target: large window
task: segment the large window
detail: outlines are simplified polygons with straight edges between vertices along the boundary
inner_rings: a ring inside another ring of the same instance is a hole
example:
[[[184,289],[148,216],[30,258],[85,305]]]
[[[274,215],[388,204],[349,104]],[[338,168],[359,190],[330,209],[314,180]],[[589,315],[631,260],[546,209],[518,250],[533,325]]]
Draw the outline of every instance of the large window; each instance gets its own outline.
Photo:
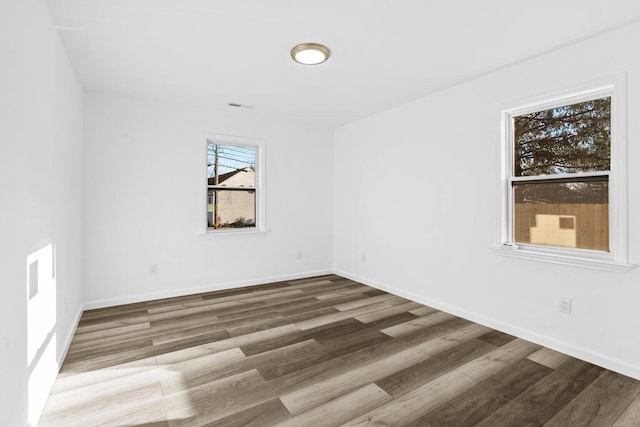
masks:
[[[505,112],[505,214],[503,218],[503,241],[506,248],[555,258],[591,260],[597,262],[626,263],[626,201],[624,197],[624,162],[620,158],[624,145],[622,134],[616,127],[622,122],[615,115],[621,112],[616,109],[614,85],[534,104]]]
[[[611,127],[611,97],[604,97],[513,116],[513,169],[510,183],[512,194],[513,243],[521,243],[609,251],[609,214],[608,187],[610,167]]]
[[[232,137],[217,137],[211,136],[206,138],[206,194],[207,198],[206,211],[207,231],[213,231],[218,230],[261,229],[260,225],[263,213],[261,207],[262,195],[260,167],[261,144],[244,138]]]

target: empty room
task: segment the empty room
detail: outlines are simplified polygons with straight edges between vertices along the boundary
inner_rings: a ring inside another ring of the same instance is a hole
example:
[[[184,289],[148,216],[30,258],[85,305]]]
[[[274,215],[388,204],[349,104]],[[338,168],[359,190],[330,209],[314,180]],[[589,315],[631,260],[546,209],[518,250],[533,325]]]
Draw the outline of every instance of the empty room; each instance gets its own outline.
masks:
[[[561,1],[273,0],[3,0],[0,4],[0,196],[0,426],[483,426],[640,427],[640,169],[640,2],[627,0]]]

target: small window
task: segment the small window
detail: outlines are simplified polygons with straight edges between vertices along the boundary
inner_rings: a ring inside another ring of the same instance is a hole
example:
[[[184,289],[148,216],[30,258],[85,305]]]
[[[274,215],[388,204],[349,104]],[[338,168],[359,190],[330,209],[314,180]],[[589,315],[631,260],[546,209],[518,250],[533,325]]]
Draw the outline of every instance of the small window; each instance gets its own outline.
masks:
[[[260,229],[262,211],[260,207],[262,202],[260,183],[259,164],[261,145],[257,143],[253,145],[247,142],[239,143],[238,138],[228,137],[218,138],[208,137],[206,143],[206,219],[208,231],[250,229]]]
[[[504,166],[506,187],[503,192],[503,242],[506,248],[521,249],[526,253],[533,253],[537,259],[564,257],[574,259],[578,258],[622,264],[626,262],[626,172],[624,164],[626,145],[624,139],[622,106],[620,90],[612,85],[533,104],[505,112],[505,145]]]

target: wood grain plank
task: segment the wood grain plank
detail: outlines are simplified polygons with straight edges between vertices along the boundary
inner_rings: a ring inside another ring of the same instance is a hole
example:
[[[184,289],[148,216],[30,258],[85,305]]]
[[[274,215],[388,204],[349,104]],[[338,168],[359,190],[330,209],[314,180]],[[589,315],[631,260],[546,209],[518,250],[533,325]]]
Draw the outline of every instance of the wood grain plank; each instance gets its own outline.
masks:
[[[380,331],[387,328],[416,319],[419,317],[409,312],[403,312],[398,314],[380,319],[369,323],[361,327],[364,329],[371,328],[375,328]]]
[[[468,364],[458,368],[459,371],[479,382],[483,381],[536,351],[540,348],[540,346],[520,339],[516,339],[503,346]]]
[[[405,366],[417,363],[430,357],[415,348],[409,348],[385,358],[358,367],[316,383],[307,386],[297,391],[280,396],[281,400],[290,413],[294,415],[301,413],[359,387],[377,380],[400,370]]]
[[[413,309],[418,308],[422,306],[422,304],[414,302],[408,302],[387,308],[365,313],[354,317],[361,322],[367,324],[384,318],[393,316],[397,314],[408,312]],[[388,303],[394,303],[389,301],[388,301]]]
[[[473,339],[461,343],[450,349],[434,355],[430,358],[422,362],[407,367],[400,371],[376,381],[376,384],[392,396],[397,397],[410,391],[425,383],[429,382],[451,370],[463,365],[495,349],[495,347],[477,339]]]
[[[570,359],[570,356],[564,354],[547,348],[542,348],[528,357],[528,359],[553,369],[557,368]]]
[[[504,405],[510,400],[550,373],[551,369],[523,358],[511,367],[507,368],[446,403],[435,410],[428,413],[408,424],[413,427],[470,427],[475,426],[484,419]]]
[[[203,345],[208,349],[215,351],[220,351],[235,347],[239,347],[245,345],[257,342],[268,340],[275,337],[286,335],[299,330],[295,325],[287,324],[270,329],[256,332],[234,337],[225,340]]]
[[[442,312],[434,312],[432,314],[417,318],[401,324],[383,329],[380,331],[392,337],[399,337],[410,333],[416,330],[431,326],[454,317],[455,316]]]
[[[374,384],[369,384],[309,410],[277,424],[278,427],[313,427],[321,425],[326,426],[339,425],[373,409],[378,406],[390,400],[391,396]]]
[[[279,313],[276,312],[275,316],[267,320],[244,322],[236,326],[226,328],[232,336],[237,336],[255,332],[289,324],[297,324],[304,321],[330,315],[338,312],[332,307],[325,307],[321,308],[318,308],[293,315],[283,316]]]
[[[412,310],[409,312],[418,316],[425,316],[440,311],[434,308],[426,306],[423,306]]]
[[[287,282],[290,285],[332,285],[333,283],[330,276],[325,277],[320,277],[308,278],[292,280]]]
[[[335,308],[340,311],[344,311],[351,310],[362,307],[379,303],[386,302],[397,299],[398,297],[394,295],[390,294],[382,294],[382,295],[360,299],[352,302],[336,305]]]
[[[157,334],[154,333],[152,341],[154,346],[174,342],[205,335],[218,335],[221,339],[230,337],[229,333],[217,322],[198,326],[181,328],[177,330],[174,328],[168,328],[166,333],[163,331]]]
[[[134,332],[147,331],[150,327],[150,322],[145,322],[143,323],[138,323],[104,330],[100,330],[92,332],[80,333],[75,334],[72,340],[72,345],[76,345],[84,343],[88,341],[93,342],[97,340],[103,340],[107,338],[113,338],[120,340],[127,337],[130,333]]]
[[[265,381],[256,370],[251,370],[212,382],[206,383],[197,387],[191,388],[184,392],[172,394],[166,397],[181,396],[190,404],[188,410],[192,415],[184,417],[184,408],[174,408],[179,413],[169,412],[168,417],[170,426],[201,426],[243,411],[276,398],[269,389],[264,387]]]
[[[353,301],[361,298],[357,295],[352,295],[348,296],[344,296],[340,298],[329,300],[319,300],[313,296],[303,299],[298,300],[293,303],[286,305],[277,306],[276,309],[282,316],[294,315],[325,307],[333,307],[337,304]]]
[[[268,379],[275,378],[302,368],[314,363],[325,356],[322,346],[313,340],[308,340],[252,356],[239,358],[218,360],[211,358],[224,353],[217,353],[206,357],[210,359],[201,358],[187,360],[179,364],[170,365],[172,369],[181,373],[178,382],[162,381],[163,392],[167,394],[189,389],[249,370],[257,370],[263,378]]]
[[[201,307],[210,307],[213,303],[209,300],[205,300],[201,298],[195,301],[187,302],[183,302],[174,304],[170,304],[160,305],[156,307],[151,307],[147,308],[147,314],[154,314],[167,313]]]
[[[279,399],[273,399],[266,402],[248,408],[212,422],[208,424],[209,426],[222,427],[261,427],[274,425],[281,421],[291,418],[289,413]]]
[[[246,345],[257,343],[279,337],[287,335],[291,333],[299,332],[299,329],[293,325],[285,325],[283,326],[238,337],[234,337],[215,342],[174,351],[169,353],[159,354],[157,358],[159,364],[175,363],[181,361],[194,357],[194,355],[204,355],[223,351]]]
[[[374,382],[410,366],[425,360],[433,355],[451,348],[467,340],[486,333],[486,328],[476,325],[472,325],[451,333],[445,338],[436,338],[403,350],[395,352],[382,358],[359,365],[351,364],[352,368],[345,372],[333,375],[326,379],[314,383],[294,392],[282,395],[281,399],[289,411],[294,415],[309,409],[314,406],[325,402],[344,393],[370,382]]]
[[[640,392],[640,382],[624,376],[610,372],[605,372],[587,387],[574,399],[544,425],[550,427],[577,426],[611,426],[619,417]]]
[[[154,354],[159,355],[167,353],[171,353],[183,349],[187,349],[201,345],[214,345],[215,343],[225,341],[231,337],[226,330],[214,330],[213,332],[190,336],[184,338],[162,343],[154,343],[153,347],[154,351]],[[233,346],[229,347],[225,347],[225,349],[235,347]]]
[[[336,358],[330,358],[326,361],[312,365],[304,369],[275,379],[269,382],[269,386],[278,391],[279,395],[297,391],[307,386],[353,370],[357,367],[368,365],[376,361],[393,355],[403,350],[419,344],[425,344],[420,350],[426,352],[430,350],[435,353],[446,350],[476,336],[486,333],[487,329],[478,325],[468,325],[461,328],[458,324],[457,328],[450,328],[447,333],[442,330],[430,336],[431,340],[421,341],[417,340],[387,341],[380,344],[364,348],[355,352]],[[445,339],[444,335],[451,339]]]
[[[164,331],[171,327],[178,328],[194,326],[205,324],[218,323],[219,319],[214,311],[201,308],[190,312],[174,313],[164,313],[157,315],[152,315],[147,318],[151,322],[151,327],[154,331],[164,327]]]
[[[534,425],[543,425],[571,401],[602,373],[604,369],[576,359],[572,359],[567,362],[515,398],[483,421],[479,426],[488,427]]]
[[[118,342],[109,343],[95,342],[89,342],[82,346],[76,346],[68,352],[65,362],[71,364],[100,356],[101,357],[120,354],[129,352],[143,351],[152,347],[154,342],[150,339],[146,339],[144,336],[137,339],[128,339]]]
[[[258,354],[247,359],[261,374],[267,381],[305,368],[325,359],[325,350],[323,346],[313,339],[310,339],[305,341],[276,349]]]
[[[179,374],[173,375],[160,376],[156,379],[161,383],[163,395],[168,395],[181,392],[205,383],[214,381],[243,372],[251,370],[253,366],[245,364],[247,357],[237,348],[233,348],[228,350],[220,352],[195,356],[179,361],[174,361],[174,363],[158,364],[161,369]]]
[[[402,426],[416,420],[426,413],[444,404],[444,403],[474,386],[477,382],[455,370],[447,373],[401,396],[396,398],[353,420],[343,425],[348,426],[367,426],[371,425]]]
[[[128,405],[129,402],[141,402],[158,401],[162,396],[159,383],[150,383],[127,389],[119,393],[104,393],[80,404],[75,403],[65,406],[58,406],[59,402],[53,403],[46,408],[45,415],[38,425],[45,426],[58,426],[65,427],[70,426],[93,425],[98,425],[98,422],[104,422],[109,420],[97,421],[97,414],[104,414],[108,408],[120,408]],[[128,420],[132,421],[136,419],[136,414],[140,409],[139,404],[134,411],[130,406],[125,409]],[[156,413],[153,417],[145,416],[145,419],[149,421],[158,421],[167,420],[163,413]]]
[[[383,342],[390,340],[388,336],[382,333],[376,328],[371,328],[367,329],[363,329],[341,336],[335,336],[328,340],[320,341],[332,356],[336,357],[351,353],[367,347],[374,346]]]
[[[115,316],[114,320],[104,322],[84,323],[85,324],[80,323],[76,329],[76,334],[81,334],[91,332],[99,331],[131,325],[146,323],[150,321],[146,312],[134,317],[120,318],[119,316]]]
[[[635,399],[631,402],[620,416],[615,422],[612,427],[619,427],[640,426],[640,395],[637,395]]]
[[[349,296],[358,296],[364,298],[368,296],[363,293],[366,292],[366,288],[362,288],[358,288],[345,290],[338,290],[332,293],[327,293],[315,296],[316,299],[323,300],[332,299],[334,300],[342,297]]]
[[[122,377],[128,377],[144,371],[155,369],[157,365],[155,356],[119,365],[117,369],[110,369],[112,368],[91,370],[86,372],[74,373],[68,373],[60,372],[52,390],[51,395],[71,390],[90,385],[99,384],[105,381]]]
[[[314,318],[304,321],[295,324],[302,330],[306,330],[333,323],[346,319],[361,315],[370,312],[391,307],[387,303],[383,302],[343,311],[327,315]]]
[[[498,347],[502,346],[506,344],[515,339],[515,337],[511,335],[498,331],[494,330],[478,338],[481,340],[489,343]]]
[[[124,364],[139,360],[143,360],[156,356],[156,349],[151,345],[138,348],[130,349],[114,353],[107,354],[103,354],[90,358],[65,361],[61,369],[61,373],[68,374],[75,374],[83,372],[92,371],[107,368],[115,368]]]

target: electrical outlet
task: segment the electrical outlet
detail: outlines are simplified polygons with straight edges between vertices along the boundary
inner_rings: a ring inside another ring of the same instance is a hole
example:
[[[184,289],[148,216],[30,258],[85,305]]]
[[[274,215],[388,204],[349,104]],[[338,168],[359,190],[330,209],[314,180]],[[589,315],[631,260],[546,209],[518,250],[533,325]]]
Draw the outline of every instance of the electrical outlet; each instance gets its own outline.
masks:
[[[297,259],[302,259],[303,257],[303,252],[300,250],[298,250],[297,255]]]
[[[367,262],[367,258],[366,254],[362,254],[361,256],[361,260],[364,264],[365,263]]]
[[[158,274],[158,264],[150,264],[150,274]]]
[[[570,298],[566,298],[562,297],[564,298],[560,298],[559,305],[559,311],[562,313],[569,314],[570,316],[572,309],[572,301]]]

